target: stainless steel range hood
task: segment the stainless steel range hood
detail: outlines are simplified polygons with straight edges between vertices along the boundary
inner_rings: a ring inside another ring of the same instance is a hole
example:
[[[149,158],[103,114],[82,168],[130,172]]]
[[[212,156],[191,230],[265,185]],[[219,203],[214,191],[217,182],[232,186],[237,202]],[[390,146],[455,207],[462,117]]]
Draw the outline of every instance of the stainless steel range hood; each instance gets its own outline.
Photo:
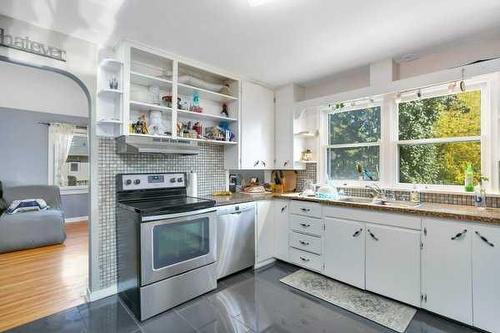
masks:
[[[131,135],[129,136],[124,135],[116,138],[116,152],[119,154],[131,154],[148,153],[167,154],[190,155],[197,155],[199,152],[199,148],[197,142],[183,139],[173,139],[161,137],[144,137]]]

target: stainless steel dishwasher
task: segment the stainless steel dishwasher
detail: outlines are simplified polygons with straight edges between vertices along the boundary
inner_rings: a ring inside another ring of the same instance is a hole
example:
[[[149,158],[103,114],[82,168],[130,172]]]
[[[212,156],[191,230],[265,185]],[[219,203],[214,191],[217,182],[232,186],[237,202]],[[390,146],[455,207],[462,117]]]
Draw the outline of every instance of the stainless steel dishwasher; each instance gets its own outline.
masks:
[[[217,278],[221,278],[239,271],[246,268],[253,266],[255,262],[255,202],[219,207],[217,210]]]

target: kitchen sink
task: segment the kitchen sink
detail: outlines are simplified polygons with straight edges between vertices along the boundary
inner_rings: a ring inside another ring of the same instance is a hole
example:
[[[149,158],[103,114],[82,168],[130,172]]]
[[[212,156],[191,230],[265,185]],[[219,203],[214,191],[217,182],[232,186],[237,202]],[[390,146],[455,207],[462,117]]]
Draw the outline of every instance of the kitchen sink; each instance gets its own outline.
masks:
[[[345,202],[376,205],[379,206],[395,207],[404,208],[415,208],[421,206],[421,204],[407,201],[384,200],[375,200],[375,202],[372,198],[360,197],[345,197],[338,199],[338,201]]]
[[[372,198],[358,197],[343,197],[337,200],[343,202],[358,203],[371,204],[373,203],[373,199]]]

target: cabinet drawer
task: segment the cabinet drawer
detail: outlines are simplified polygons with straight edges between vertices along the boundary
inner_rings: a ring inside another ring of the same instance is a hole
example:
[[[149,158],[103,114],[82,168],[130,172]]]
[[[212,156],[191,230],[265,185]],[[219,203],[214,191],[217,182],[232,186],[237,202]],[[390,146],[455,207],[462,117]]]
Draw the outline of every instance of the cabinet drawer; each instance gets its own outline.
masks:
[[[312,252],[318,254],[322,254],[322,238],[315,237],[291,231],[289,235],[289,244],[291,247],[306,251]]]
[[[314,254],[304,251],[299,250],[294,248],[289,249],[290,260],[294,263],[300,266],[314,270],[321,271],[322,267],[322,258],[320,255]]]
[[[302,201],[292,200],[290,206],[290,212],[293,214],[312,217],[321,218],[322,215],[321,210],[321,206],[319,203],[315,203]]]
[[[301,232],[317,236],[321,236],[323,233],[323,221],[320,219],[306,217],[302,216],[294,215],[290,215],[290,228],[295,231]]]

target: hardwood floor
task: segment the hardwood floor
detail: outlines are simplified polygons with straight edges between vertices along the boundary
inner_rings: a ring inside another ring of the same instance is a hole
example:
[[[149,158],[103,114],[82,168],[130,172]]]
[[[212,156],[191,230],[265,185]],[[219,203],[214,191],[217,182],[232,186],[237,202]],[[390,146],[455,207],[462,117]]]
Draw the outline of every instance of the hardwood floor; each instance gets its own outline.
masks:
[[[88,225],[86,221],[65,224],[67,237],[65,244],[49,246],[33,249],[0,254],[0,332],[77,305],[83,303],[88,281]]]

